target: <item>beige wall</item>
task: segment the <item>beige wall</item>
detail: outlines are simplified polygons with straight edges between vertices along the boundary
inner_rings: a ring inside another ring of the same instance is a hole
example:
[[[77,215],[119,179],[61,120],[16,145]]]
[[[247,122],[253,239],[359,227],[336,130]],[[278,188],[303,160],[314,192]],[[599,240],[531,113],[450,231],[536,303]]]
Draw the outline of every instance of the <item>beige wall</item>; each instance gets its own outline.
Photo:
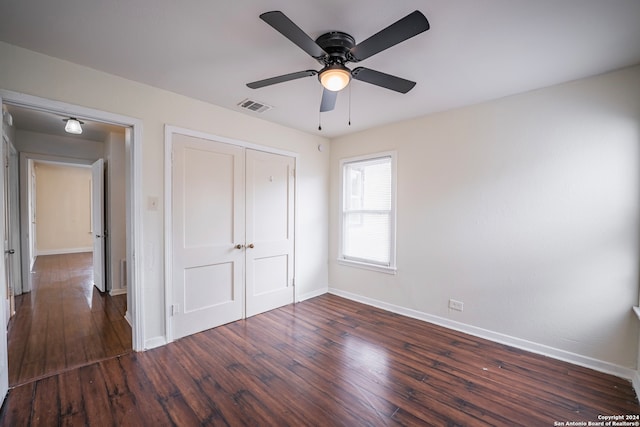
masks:
[[[71,167],[35,162],[36,180],[36,242],[38,255],[92,251],[91,218],[91,169],[84,167]]]
[[[638,321],[630,308],[638,303],[638,259],[640,107],[640,66],[595,77],[367,131],[333,140],[331,154],[330,286],[336,290],[402,308],[418,315],[460,326],[568,359],[596,365],[603,361],[606,368],[635,368],[638,345]],[[398,174],[397,275],[387,275],[337,264],[339,158],[387,150],[397,150]],[[449,298],[464,301],[464,312],[448,310]]]
[[[299,153],[297,176],[297,240],[305,248],[298,251],[295,267],[297,293],[303,297],[320,293],[327,288],[328,220],[328,175],[329,149],[319,153],[317,146],[322,143],[329,144],[327,139],[284,127],[250,116],[101,72],[0,42],[0,88],[137,118],[143,122],[143,139],[141,145],[142,170],[141,199],[137,201],[143,207],[142,222],[140,231],[143,242],[142,252],[136,255],[141,264],[143,280],[140,284],[144,307],[144,340],[152,346],[161,343],[165,335],[164,220],[163,212],[164,176],[164,125],[168,124],[252,143]],[[148,210],[146,201],[150,197],[158,197],[159,210]]]

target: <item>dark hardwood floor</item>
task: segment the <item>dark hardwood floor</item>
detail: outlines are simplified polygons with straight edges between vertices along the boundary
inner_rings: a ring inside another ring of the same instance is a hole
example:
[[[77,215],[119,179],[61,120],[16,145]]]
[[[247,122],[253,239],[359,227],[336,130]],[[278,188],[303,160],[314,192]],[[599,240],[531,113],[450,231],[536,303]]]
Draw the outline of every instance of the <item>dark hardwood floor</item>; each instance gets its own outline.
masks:
[[[344,426],[420,425],[501,426],[553,426],[555,422],[597,422],[599,415],[640,415],[640,408],[629,381],[452,331],[330,295],[329,294],[190,336],[151,351],[122,355],[12,388],[0,414],[1,426],[43,425],[105,425],[192,426],[205,425],[294,426],[311,425]]]
[[[8,334],[9,381],[12,386],[74,367],[85,365],[105,358],[112,357],[131,351],[131,329],[124,317],[126,310],[126,295],[111,297],[108,293],[102,294],[93,286],[93,276],[92,253],[39,256],[34,266],[32,291],[16,297],[16,315],[9,321]]]

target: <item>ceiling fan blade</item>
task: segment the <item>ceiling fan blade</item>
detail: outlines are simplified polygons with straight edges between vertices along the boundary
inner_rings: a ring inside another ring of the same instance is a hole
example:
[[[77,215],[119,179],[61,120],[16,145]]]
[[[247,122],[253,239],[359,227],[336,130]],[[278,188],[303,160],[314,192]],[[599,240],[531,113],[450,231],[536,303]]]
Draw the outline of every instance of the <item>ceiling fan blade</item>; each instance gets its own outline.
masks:
[[[363,67],[359,67],[352,70],[352,76],[354,79],[362,81],[402,93],[406,93],[412,89],[417,83],[398,77]]]
[[[327,53],[312,39],[285,15],[280,11],[272,11],[261,14],[260,18],[271,26],[311,56],[317,59],[327,56]]]
[[[316,75],[318,71],[312,70],[306,70],[287,74],[270,78],[249,83],[247,85],[249,88],[256,89],[271,85],[277,84],[305,77]]]
[[[421,12],[417,10],[401,19],[353,47],[350,52],[350,57],[353,62],[361,61],[384,50],[415,36],[431,28],[428,21]]]
[[[338,92],[325,89],[323,91],[320,109],[320,112],[332,111],[335,107]]]

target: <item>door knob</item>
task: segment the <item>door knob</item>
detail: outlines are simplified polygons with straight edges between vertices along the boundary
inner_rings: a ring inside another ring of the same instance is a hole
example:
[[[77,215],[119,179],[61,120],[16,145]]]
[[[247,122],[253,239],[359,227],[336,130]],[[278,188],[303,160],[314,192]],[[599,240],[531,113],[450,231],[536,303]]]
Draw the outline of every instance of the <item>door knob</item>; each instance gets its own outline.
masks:
[[[243,247],[243,245],[242,244],[239,244],[235,245],[235,248],[238,249],[242,249]]]
[[[11,255],[15,253],[15,250],[13,249],[8,249],[10,250],[5,250],[5,254],[6,253]]]
[[[248,249],[249,248],[253,249],[254,248],[254,244],[252,243],[248,245]]]

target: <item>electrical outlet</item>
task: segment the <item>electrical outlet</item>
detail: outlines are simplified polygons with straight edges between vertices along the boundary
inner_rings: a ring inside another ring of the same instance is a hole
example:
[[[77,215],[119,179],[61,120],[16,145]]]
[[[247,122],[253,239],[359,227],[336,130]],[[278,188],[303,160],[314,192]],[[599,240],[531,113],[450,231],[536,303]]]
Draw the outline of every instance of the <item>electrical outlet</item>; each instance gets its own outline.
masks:
[[[450,299],[449,302],[449,307],[450,309],[462,312],[463,310],[463,302],[452,299]]]

